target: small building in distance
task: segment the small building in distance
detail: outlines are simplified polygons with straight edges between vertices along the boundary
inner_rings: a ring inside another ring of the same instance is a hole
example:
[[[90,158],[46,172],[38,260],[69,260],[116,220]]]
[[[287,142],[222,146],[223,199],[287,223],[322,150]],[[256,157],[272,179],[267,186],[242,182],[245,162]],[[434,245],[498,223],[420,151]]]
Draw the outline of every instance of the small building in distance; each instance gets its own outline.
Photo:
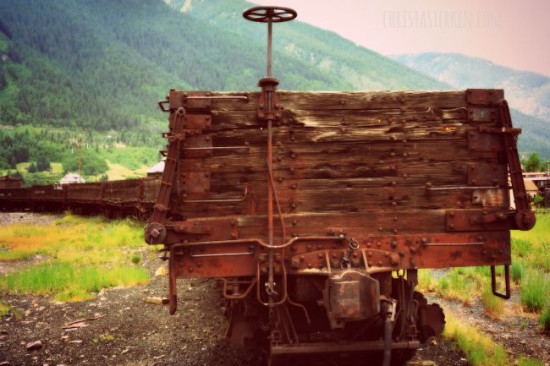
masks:
[[[67,173],[62,179],[61,177],[60,183],[61,185],[65,184],[84,183],[85,183],[85,181],[82,177],[75,173]]]
[[[4,176],[0,177],[0,188],[18,188],[22,187],[22,181],[20,178],[8,176]]]
[[[148,170],[147,171],[147,176],[150,177],[161,177],[163,173],[165,165],[165,158],[162,159],[162,160],[153,166]]]

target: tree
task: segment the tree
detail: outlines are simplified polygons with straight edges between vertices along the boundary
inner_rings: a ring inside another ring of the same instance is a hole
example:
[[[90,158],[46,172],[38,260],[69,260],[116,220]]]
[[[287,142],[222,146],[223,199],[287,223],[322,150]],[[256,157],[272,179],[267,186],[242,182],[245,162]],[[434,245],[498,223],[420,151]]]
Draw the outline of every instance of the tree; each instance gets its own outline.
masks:
[[[45,171],[49,171],[51,168],[50,160],[45,156],[44,155],[40,155],[37,160],[36,164],[36,168],[38,172]]]
[[[34,162],[30,162],[32,163],[28,166],[27,170],[29,173],[33,173],[37,172],[37,167],[35,163]]]
[[[542,163],[540,158],[538,154],[536,153],[531,153],[527,158],[522,161],[522,163],[526,172],[534,172],[541,171],[543,167],[542,168]]]

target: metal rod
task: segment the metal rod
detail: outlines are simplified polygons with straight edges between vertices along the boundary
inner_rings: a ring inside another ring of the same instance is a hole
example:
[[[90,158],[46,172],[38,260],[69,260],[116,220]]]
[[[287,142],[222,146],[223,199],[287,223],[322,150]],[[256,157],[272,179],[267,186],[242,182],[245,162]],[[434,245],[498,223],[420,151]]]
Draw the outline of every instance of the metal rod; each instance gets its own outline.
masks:
[[[239,99],[244,100],[248,100],[248,97],[246,96],[205,96],[202,95],[198,96],[189,96],[184,99],[188,99],[196,100],[213,99],[222,99],[235,100]]]
[[[271,19],[269,19],[268,24],[268,29],[267,50],[267,77],[271,77],[272,75],[272,24]]]
[[[268,227],[268,244],[271,249],[274,243],[273,242],[274,229],[273,224],[273,189],[272,180],[268,179],[267,205]],[[272,140],[273,136],[272,125],[272,120],[268,118],[268,124],[267,159],[268,169],[272,170],[272,163],[273,159],[272,154]],[[273,269],[274,256],[273,249],[269,251],[268,260],[268,285],[270,289],[270,292],[274,292],[274,267]],[[269,295],[269,303],[273,304],[273,297],[271,293]],[[270,71],[270,65],[268,60],[268,75]],[[269,27],[271,30],[271,22],[269,22]],[[268,174],[272,174],[271,170]]]

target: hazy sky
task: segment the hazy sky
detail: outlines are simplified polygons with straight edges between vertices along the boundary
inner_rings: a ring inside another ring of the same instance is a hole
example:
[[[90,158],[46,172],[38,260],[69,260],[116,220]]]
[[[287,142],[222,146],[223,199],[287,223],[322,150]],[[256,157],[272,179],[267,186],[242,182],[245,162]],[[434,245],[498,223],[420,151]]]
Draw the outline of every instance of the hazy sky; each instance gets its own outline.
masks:
[[[495,63],[521,70],[533,71],[550,76],[550,0],[453,0],[449,1],[433,0],[339,0],[335,1],[293,0],[251,0],[257,4],[288,6],[297,10],[299,20],[334,31],[356,43],[385,55],[433,51],[440,52],[455,52],[488,59]]]

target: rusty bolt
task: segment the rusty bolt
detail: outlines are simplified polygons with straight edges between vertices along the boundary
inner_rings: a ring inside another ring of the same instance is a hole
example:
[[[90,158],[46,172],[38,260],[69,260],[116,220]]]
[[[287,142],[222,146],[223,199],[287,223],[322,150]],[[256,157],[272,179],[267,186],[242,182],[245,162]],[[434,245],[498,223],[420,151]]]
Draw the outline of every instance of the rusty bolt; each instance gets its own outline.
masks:
[[[197,266],[200,267],[202,267],[202,262],[197,262]]]
[[[353,255],[354,258],[357,258],[358,257],[358,253],[356,252],[354,252]]]
[[[159,237],[160,233],[161,232],[157,229],[153,229],[150,233],[150,236],[155,239]]]
[[[410,251],[412,254],[416,253],[416,248],[412,247],[410,247]]]
[[[235,220],[231,220],[230,223],[231,226],[235,226],[236,225],[236,221]]]
[[[395,152],[391,152],[390,155],[390,156],[394,157],[396,155]]]
[[[291,156],[292,159],[296,159],[297,157],[298,156],[294,153],[292,153]]]
[[[394,228],[393,231],[394,234],[397,234],[398,233],[398,229]]]
[[[322,253],[318,253],[318,255],[317,255],[319,259],[323,258],[323,254]]]
[[[284,178],[283,180],[283,177],[278,177],[277,180],[279,183],[283,182]]]
[[[382,247],[381,246],[382,243],[379,241],[376,243],[378,247]]]
[[[390,253],[386,252],[385,255],[385,257],[389,257],[390,255]]]
[[[293,226],[296,226],[298,224],[297,220],[293,220],[292,223]]]
[[[313,268],[312,263],[308,263],[307,266],[308,268],[312,268],[312,266]]]
[[[232,239],[236,239],[237,238],[237,234],[236,233],[232,233],[231,236]]]
[[[304,255],[301,255],[300,257],[300,261],[304,261]]]
[[[391,243],[391,247],[393,248],[397,247],[398,243],[397,240],[392,240]]]
[[[291,208],[295,209],[297,206],[298,205],[294,202],[291,203]]]
[[[295,183],[294,182],[291,186],[292,189],[297,189],[297,184]]]
[[[449,224],[449,229],[454,230],[454,226],[455,228],[454,224]]]
[[[371,242],[369,242],[371,241],[367,242],[366,246],[367,244],[367,247],[371,247]]]
[[[192,267],[188,267],[188,271],[191,272],[193,272],[193,268]]]
[[[368,256],[372,256],[372,252],[370,251],[368,251],[367,254]]]

